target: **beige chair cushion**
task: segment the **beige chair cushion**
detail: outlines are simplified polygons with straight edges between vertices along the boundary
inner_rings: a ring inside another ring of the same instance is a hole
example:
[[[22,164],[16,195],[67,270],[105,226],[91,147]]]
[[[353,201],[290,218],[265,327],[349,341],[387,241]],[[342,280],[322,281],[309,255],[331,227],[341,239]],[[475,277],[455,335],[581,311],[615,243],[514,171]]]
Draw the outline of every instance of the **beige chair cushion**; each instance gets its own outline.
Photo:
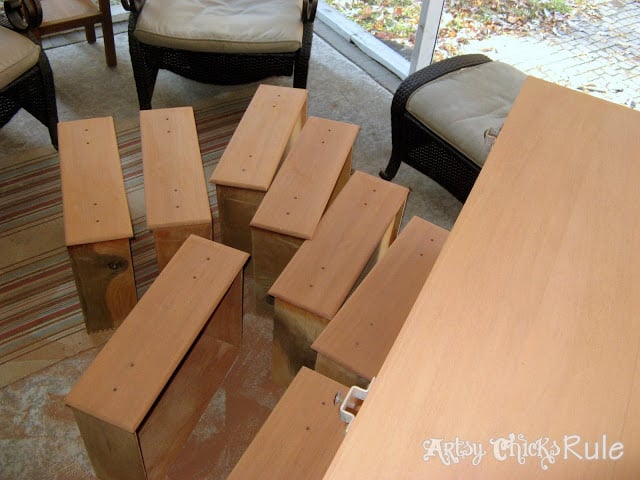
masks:
[[[2,47],[2,53],[0,56],[0,89],[4,88],[37,63],[40,55],[40,47],[25,36],[5,27],[0,27],[0,44]]]
[[[424,85],[415,91],[407,102],[407,111],[449,144],[454,146],[478,165],[483,166],[492,144],[491,137],[499,132],[527,75],[511,66],[497,61],[493,61],[476,66],[466,68],[453,72]],[[489,133],[485,140],[485,131]]]
[[[135,35],[141,42],[152,45],[192,51],[227,53],[270,53],[293,52],[301,48],[303,29],[301,18],[301,0],[177,0],[169,2],[165,0],[146,0],[137,22]]]

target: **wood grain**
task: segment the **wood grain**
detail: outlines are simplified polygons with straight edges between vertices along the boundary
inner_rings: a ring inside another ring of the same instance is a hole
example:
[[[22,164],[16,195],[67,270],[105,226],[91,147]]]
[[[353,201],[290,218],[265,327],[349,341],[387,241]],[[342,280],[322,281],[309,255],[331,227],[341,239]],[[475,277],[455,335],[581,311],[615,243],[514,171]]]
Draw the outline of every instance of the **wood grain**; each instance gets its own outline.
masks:
[[[147,226],[151,230],[176,226],[210,224],[212,219],[193,110],[191,107],[170,108],[140,111],[140,122],[142,157],[144,173],[144,188]]]
[[[127,431],[135,432],[149,412],[220,301],[246,261],[247,255],[234,249],[192,235],[162,272],[76,384],[66,399],[67,404]]]
[[[138,302],[129,239],[121,239],[82,245],[67,246],[75,282],[78,293],[87,331],[92,332],[118,327]]]
[[[132,237],[133,233],[128,206],[114,125],[111,117],[98,118],[63,122],[58,123],[60,168],[61,174],[63,209],[66,245],[78,245]]]
[[[311,370],[305,368],[300,371],[227,479],[231,480],[272,479],[305,479],[312,480],[322,478],[335,452],[345,436],[345,424],[339,419],[339,405],[334,405],[334,397],[339,393],[344,398],[347,388]]]
[[[98,478],[102,479],[141,480],[146,480],[143,461],[139,447],[137,435],[102,421],[77,409],[72,410],[91,463]]]
[[[213,317],[185,358],[139,431],[140,446],[148,480],[158,480],[166,478],[166,472],[178,455],[214,394],[222,383],[238,354],[238,348],[217,339],[212,333],[215,323],[226,319]]]
[[[269,302],[268,291],[291,259],[303,241],[312,237],[323,214],[350,178],[353,147],[359,128],[355,125],[311,116],[305,124],[297,140],[284,161],[269,190],[265,195],[250,223],[252,239],[252,259],[256,289],[256,306],[258,314],[273,314],[273,301]]]
[[[289,385],[302,367],[313,368],[316,360],[316,354],[311,348],[312,343],[327,325],[328,320],[298,307],[276,297],[274,308],[274,323],[272,361],[272,380],[281,385]]]
[[[224,244],[248,253],[252,253],[251,232],[250,223],[264,197],[265,192],[256,190],[246,189],[223,185],[216,185],[216,192],[220,225],[221,240]]]
[[[213,226],[211,220],[206,223],[187,225],[164,228],[158,228],[154,229],[153,233],[156,256],[159,270],[160,272],[175,254],[189,236],[194,235],[211,240],[213,237]]]
[[[428,276],[448,235],[447,231],[418,217],[413,217],[390,247],[387,253],[372,269],[311,346],[318,354],[320,365],[316,362],[316,370],[341,382],[326,369],[328,363],[333,362],[363,379],[359,384],[365,388],[381,367]]]
[[[362,172],[355,172],[322,218],[313,238],[304,242],[275,281],[268,293],[275,298],[274,311],[274,342],[272,378],[279,383],[287,385],[302,366],[314,368],[316,357],[311,345],[357,285],[384,254],[397,234],[408,192],[405,188],[378,179]]]
[[[305,241],[271,288],[270,294],[328,320],[332,318],[345,300],[370,259],[379,248],[385,237],[389,243],[395,238],[408,193],[407,188],[384,181],[362,172],[356,171],[322,218],[312,239]]]
[[[631,479],[640,477],[640,295],[638,291],[640,216],[637,188],[640,177],[640,113],[533,78],[528,78],[437,262],[325,478],[332,479],[428,478],[533,479]],[[512,433],[532,442],[547,437],[562,447],[554,463],[531,455],[520,464],[516,458],[497,459],[489,439],[506,438]],[[467,456],[448,466],[436,456],[426,459],[425,440],[458,438],[482,444],[488,453],[476,467]],[[586,441],[593,456],[598,443],[599,459],[584,459]],[[620,450],[610,451],[616,441],[623,445],[623,456],[614,461]],[[571,445],[576,435],[580,445],[566,449],[565,436]],[[608,445],[603,459],[603,435]]]
[[[332,197],[339,192],[346,182],[341,173],[347,171],[346,181],[351,170],[352,149],[360,127],[355,125],[311,116],[305,124],[298,138],[283,163],[251,222],[251,226],[304,239],[312,238],[314,232]],[[342,177],[343,183],[338,182]]]
[[[210,179],[215,185],[223,185],[252,190],[267,191],[270,186],[281,163],[305,122],[307,114],[307,90],[261,84],[258,88],[238,125]]]
[[[89,454],[97,474],[102,478],[162,479],[183,446],[215,392],[225,378],[237,356],[242,337],[243,266],[247,258],[246,254],[192,234],[185,242],[122,325],[101,351],[64,400],[74,411]]]
[[[257,314],[272,316],[274,299],[269,295],[268,291],[304,241],[303,239],[251,227],[252,241],[252,258],[256,304],[256,310]]]
[[[346,368],[340,363],[324,355],[320,352],[316,350],[315,371],[346,386],[358,386],[366,389],[371,382],[371,378],[366,378],[356,373],[351,369]]]

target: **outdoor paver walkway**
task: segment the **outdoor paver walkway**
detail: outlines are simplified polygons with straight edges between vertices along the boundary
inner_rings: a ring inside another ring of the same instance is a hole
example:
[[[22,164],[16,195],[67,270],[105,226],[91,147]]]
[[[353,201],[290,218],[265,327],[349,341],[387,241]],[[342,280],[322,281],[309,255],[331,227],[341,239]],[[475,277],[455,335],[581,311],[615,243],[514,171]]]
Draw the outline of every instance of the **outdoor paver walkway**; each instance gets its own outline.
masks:
[[[584,17],[572,19],[570,33],[557,36],[542,38],[531,36],[524,37],[500,36],[480,41],[474,41],[465,46],[462,53],[482,52],[493,59],[508,63],[531,75],[572,88],[579,89],[598,97],[633,108],[640,108],[640,0],[607,0],[598,5],[602,18],[596,21],[591,18]]]

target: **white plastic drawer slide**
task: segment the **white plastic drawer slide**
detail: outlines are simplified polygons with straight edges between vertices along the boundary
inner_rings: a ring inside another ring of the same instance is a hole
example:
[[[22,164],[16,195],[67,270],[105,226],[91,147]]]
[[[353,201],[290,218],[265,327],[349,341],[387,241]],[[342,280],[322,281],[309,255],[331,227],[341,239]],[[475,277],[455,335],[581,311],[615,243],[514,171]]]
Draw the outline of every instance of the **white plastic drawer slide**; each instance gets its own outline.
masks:
[[[347,423],[346,431],[348,432],[351,423],[355,418],[357,412],[367,396],[375,378],[373,378],[367,389],[356,386],[352,386],[349,390],[340,407],[340,416],[341,420]]]

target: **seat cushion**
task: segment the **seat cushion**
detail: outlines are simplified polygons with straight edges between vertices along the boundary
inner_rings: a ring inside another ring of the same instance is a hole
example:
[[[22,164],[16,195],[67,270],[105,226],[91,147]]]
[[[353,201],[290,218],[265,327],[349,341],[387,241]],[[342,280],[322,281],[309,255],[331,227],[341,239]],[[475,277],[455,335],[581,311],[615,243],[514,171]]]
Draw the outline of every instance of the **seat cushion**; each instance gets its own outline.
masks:
[[[458,70],[443,76],[418,88],[410,97],[407,103],[407,111],[445,141],[456,148],[479,166],[483,166],[492,144],[491,138],[500,130],[527,75],[509,65],[496,60],[483,64]]]
[[[15,80],[37,63],[40,55],[40,47],[25,36],[5,27],[0,27],[0,45],[2,45],[2,55],[0,55],[0,89],[4,89],[9,84]]]
[[[301,48],[303,29],[301,18],[301,0],[177,0],[173,1],[161,0],[146,0],[138,19],[135,31],[136,38],[143,43],[158,46],[193,51],[228,53],[271,53],[294,52]]]

